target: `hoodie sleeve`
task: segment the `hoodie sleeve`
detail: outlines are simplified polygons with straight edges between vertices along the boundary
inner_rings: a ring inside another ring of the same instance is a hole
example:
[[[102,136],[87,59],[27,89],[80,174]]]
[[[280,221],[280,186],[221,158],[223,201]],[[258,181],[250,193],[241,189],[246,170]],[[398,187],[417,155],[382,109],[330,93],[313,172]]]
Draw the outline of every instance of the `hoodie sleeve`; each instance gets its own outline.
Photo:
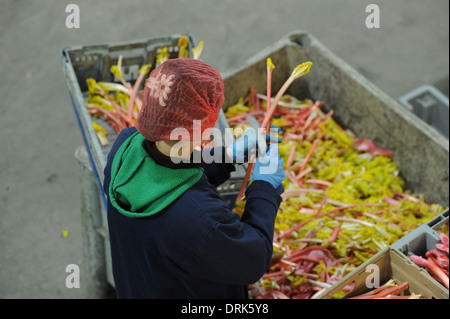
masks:
[[[230,178],[230,173],[235,170],[234,164],[227,160],[226,156],[226,152],[224,147],[215,147],[202,150],[202,158],[205,160],[202,166],[205,174],[209,182],[215,187],[220,185]]]
[[[215,203],[209,203],[208,211],[215,210],[215,214],[221,214],[226,217],[215,223],[204,239],[199,242],[190,263],[189,270],[193,276],[208,280],[231,284],[250,284],[258,281],[267,270],[271,260],[273,249],[273,238],[275,218],[280,204],[281,198],[271,185],[263,181],[255,181],[246,191],[247,201],[242,219],[238,214],[232,212],[219,200]]]

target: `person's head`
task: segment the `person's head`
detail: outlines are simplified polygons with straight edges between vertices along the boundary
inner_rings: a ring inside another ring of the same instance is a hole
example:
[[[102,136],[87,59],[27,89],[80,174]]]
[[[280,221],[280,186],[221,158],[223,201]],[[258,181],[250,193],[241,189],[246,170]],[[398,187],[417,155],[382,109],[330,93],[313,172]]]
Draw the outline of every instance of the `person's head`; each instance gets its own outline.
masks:
[[[136,128],[148,141],[163,142],[168,145],[173,145],[178,141],[191,144],[191,147],[201,144],[203,140],[208,140],[204,133],[211,129],[215,124],[224,101],[224,85],[220,74],[213,68],[207,64],[196,59],[184,58],[169,59],[152,71],[141,94],[142,107],[135,124]]]

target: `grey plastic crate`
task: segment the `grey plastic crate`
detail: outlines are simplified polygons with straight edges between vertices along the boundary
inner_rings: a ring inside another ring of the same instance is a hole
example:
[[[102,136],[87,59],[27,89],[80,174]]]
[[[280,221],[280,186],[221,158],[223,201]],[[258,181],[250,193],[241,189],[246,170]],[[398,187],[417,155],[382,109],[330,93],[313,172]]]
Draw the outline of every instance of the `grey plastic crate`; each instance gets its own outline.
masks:
[[[381,251],[355,269],[341,280],[333,285],[321,294],[317,299],[333,299],[334,295],[342,291],[348,284],[355,283],[354,289],[343,298],[350,298],[369,291],[366,284],[368,276],[373,272],[367,267],[375,265],[378,266],[380,277],[380,285],[392,279],[397,283],[408,282],[408,288],[405,293],[410,294],[414,293],[419,294],[424,298],[431,299],[449,299],[448,290],[429,275],[426,270],[416,265],[400,252],[392,247],[387,247]]]
[[[438,235],[437,229],[449,222],[449,211],[447,210],[441,214],[427,223],[420,226],[416,229],[393,244],[392,243],[391,247],[398,250],[407,256],[414,255],[424,256],[427,251],[431,249],[435,249],[435,244],[440,242],[439,233]]]
[[[390,246],[393,249],[398,251],[408,258],[412,255],[415,255],[425,257],[427,250],[436,249],[435,244],[441,242],[437,229],[444,225],[449,223],[449,211],[447,210],[432,220],[427,223],[422,225]],[[437,285],[442,285],[429,275],[429,281],[435,281]],[[448,299],[448,291],[446,291],[447,297]]]
[[[223,74],[226,92],[225,108],[236,103],[240,97],[246,96],[250,87],[261,94],[266,94],[266,59],[270,56],[276,66],[272,75],[272,92],[276,93],[297,65],[308,60],[314,63],[309,74],[295,81],[287,92],[300,99],[308,98],[324,102],[325,108],[334,110],[334,117],[341,126],[354,132],[357,136],[371,139],[381,147],[394,152],[394,159],[398,166],[402,177],[406,183],[406,187],[415,193],[423,195],[427,201],[447,206],[449,202],[449,141],[414,115],[407,111],[396,101],[387,95],[338,57],[331,52],[312,35],[303,31],[296,31],[286,36],[248,60],[244,66]]]
[[[449,99],[435,87],[432,85],[424,85],[401,97],[399,101],[406,109],[412,112],[420,118],[426,123],[434,128],[448,139],[449,137]]]

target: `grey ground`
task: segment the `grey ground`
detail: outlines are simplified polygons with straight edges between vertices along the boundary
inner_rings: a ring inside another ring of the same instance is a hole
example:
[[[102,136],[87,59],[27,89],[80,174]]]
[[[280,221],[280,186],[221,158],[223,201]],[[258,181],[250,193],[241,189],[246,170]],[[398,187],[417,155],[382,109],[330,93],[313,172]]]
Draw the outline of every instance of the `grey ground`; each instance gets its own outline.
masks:
[[[243,65],[248,58],[292,31],[302,29],[314,35],[326,46],[392,97],[397,98],[423,84],[428,84],[448,76],[449,60],[449,0],[276,0],[212,0],[181,1],[164,0],[97,1],[77,0],[69,1],[43,0],[37,1],[15,0],[0,0],[0,235],[0,298],[87,298],[86,287],[68,289],[65,285],[65,267],[69,264],[79,264],[83,272],[83,259],[80,214],[80,186],[78,165],[74,155],[75,149],[83,143],[70,100],[63,72],[60,51],[65,46],[105,43],[183,33],[190,33],[196,42],[206,41],[202,59],[222,72]],[[381,11],[381,29],[369,29],[365,28],[366,6],[371,3],[379,4]],[[65,7],[70,3],[78,3],[81,13],[81,29],[67,29]],[[70,233],[66,239],[61,236],[63,229]]]

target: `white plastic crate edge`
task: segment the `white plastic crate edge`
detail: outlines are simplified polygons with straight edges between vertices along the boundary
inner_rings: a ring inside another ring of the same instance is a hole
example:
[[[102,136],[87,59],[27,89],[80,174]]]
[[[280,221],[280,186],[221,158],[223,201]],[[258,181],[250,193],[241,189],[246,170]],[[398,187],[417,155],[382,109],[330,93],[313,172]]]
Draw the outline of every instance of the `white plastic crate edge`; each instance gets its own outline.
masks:
[[[85,146],[89,148],[88,153],[88,157],[92,166],[93,173],[97,181],[99,190],[102,197],[102,204],[105,208],[105,199],[102,188],[104,177],[103,170],[106,165],[106,159],[101,157],[98,152],[94,151],[101,149],[101,145],[96,137],[96,133],[92,125],[88,125],[92,122],[89,113],[85,110],[81,110],[79,106],[85,106],[85,102],[74,71],[73,67],[71,67],[70,58],[68,54],[63,50],[62,52],[64,61],[63,68],[67,83],[69,87],[69,92],[78,123],[80,127]]]

